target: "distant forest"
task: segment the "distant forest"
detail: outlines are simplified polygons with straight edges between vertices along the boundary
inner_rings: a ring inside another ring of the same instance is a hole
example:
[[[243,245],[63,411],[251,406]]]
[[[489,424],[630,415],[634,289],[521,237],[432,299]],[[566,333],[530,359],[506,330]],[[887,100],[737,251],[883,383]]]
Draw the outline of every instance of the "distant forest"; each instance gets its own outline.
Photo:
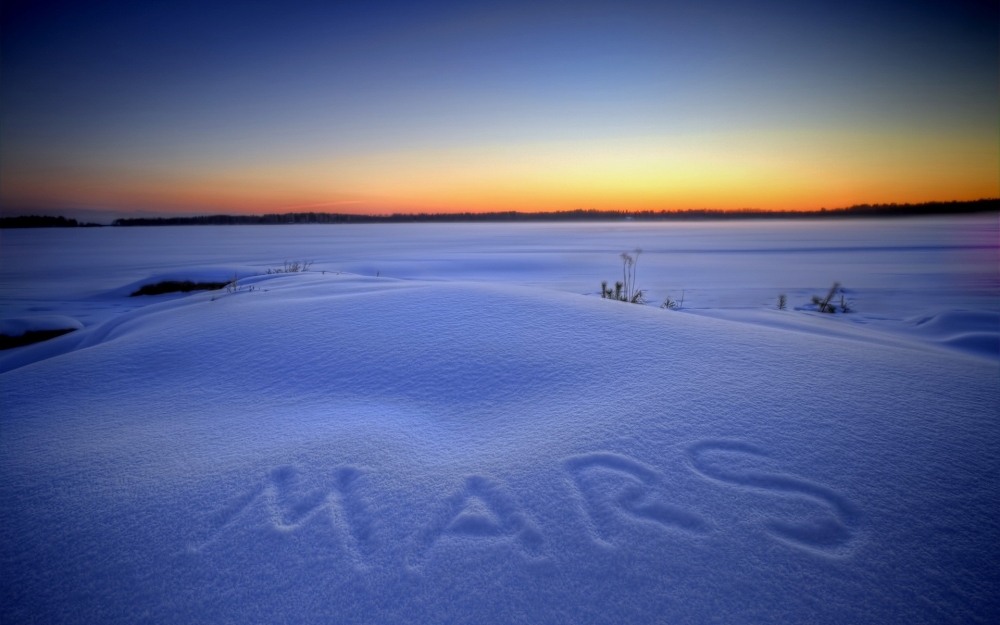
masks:
[[[612,211],[582,210],[547,212],[430,213],[379,215],[365,215],[330,213],[293,213],[256,215],[219,215],[187,217],[116,219],[114,226],[180,225],[244,225],[382,223],[445,222],[551,222],[574,221],[615,221],[628,220],[643,221],[765,219],[802,219],[860,217],[890,217],[964,214],[1000,211],[1000,198],[962,202],[933,202],[918,204],[887,204],[861,205],[837,209],[823,209],[819,211],[770,211],[751,209],[730,211],[698,209],[675,211]]]
[[[34,216],[28,216],[8,217],[0,218],[0,228],[32,228],[55,227],[101,227],[101,224],[91,223],[80,223],[73,219],[68,219],[62,216],[56,217],[32,215]]]
[[[966,214],[989,212],[1000,212],[1000,199],[982,199],[973,201],[932,202],[917,204],[867,204],[835,209],[822,209],[818,211],[770,211],[757,209],[723,210],[696,209],[672,211],[613,211],[581,210],[548,212],[426,213],[413,214],[367,215],[316,212],[255,215],[213,215],[186,217],[148,218],[124,218],[114,220],[112,226],[233,225],[332,224],[369,223],[460,222],[541,222],[634,220],[639,221],[736,220],[759,219],[825,219],[879,217],[899,217]],[[92,227],[100,224],[84,223],[62,217],[20,217],[0,218],[0,228],[55,227]]]

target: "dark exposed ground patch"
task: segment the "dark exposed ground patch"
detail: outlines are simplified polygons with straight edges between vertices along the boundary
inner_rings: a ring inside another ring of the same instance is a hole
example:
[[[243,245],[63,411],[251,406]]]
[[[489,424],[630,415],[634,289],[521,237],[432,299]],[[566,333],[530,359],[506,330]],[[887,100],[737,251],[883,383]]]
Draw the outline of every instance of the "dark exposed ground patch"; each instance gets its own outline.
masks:
[[[230,282],[203,282],[181,281],[165,281],[154,284],[145,285],[131,294],[131,297],[145,295],[156,295],[175,292],[188,292],[200,290],[218,290],[223,288]]]
[[[63,328],[65,329],[30,331],[17,336],[11,336],[0,333],[0,350],[4,350],[31,344],[51,339],[76,330],[73,328]]]

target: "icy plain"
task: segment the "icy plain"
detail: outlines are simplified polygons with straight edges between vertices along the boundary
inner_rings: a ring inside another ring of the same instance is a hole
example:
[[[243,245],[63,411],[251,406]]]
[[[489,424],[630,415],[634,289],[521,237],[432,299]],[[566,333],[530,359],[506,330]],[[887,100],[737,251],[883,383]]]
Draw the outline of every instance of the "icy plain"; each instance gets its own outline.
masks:
[[[967,218],[800,222],[181,227],[3,231],[0,235],[0,311],[4,329],[50,329],[57,319],[84,328],[40,344],[0,351],[0,621],[63,623],[502,623],[871,623],[996,622],[1000,616],[1000,291],[997,216]],[[641,248],[637,279],[651,305],[636,306],[599,298],[600,281],[620,279],[619,253]],[[163,280],[223,280],[239,275],[238,290],[129,298],[139,286]],[[854,312],[824,316],[808,304],[839,280]],[[305,273],[265,274],[289,259],[314,261]],[[666,297],[685,300],[682,311],[656,307]],[[788,294],[788,311],[775,308],[780,293]]]

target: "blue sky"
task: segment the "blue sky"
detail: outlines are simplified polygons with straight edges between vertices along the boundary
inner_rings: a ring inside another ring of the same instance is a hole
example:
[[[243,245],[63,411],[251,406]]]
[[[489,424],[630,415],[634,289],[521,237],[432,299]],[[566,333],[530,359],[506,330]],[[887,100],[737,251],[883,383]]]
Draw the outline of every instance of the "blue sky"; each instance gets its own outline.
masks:
[[[998,16],[995,2],[827,3],[428,3],[215,3],[207,9],[201,3],[21,3],[4,6],[0,108],[0,198],[6,211],[21,206],[112,208],[119,210],[265,212],[295,205],[344,205],[355,211],[709,207],[812,208],[857,202],[945,200],[998,195]]]

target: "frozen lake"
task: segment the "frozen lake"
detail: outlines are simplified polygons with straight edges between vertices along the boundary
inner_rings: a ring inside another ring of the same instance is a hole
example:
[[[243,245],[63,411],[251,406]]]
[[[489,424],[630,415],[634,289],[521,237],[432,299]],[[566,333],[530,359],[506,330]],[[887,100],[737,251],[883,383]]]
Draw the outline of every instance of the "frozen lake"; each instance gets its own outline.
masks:
[[[0,235],[0,319],[6,328],[42,328],[61,319],[84,327],[62,337],[0,352],[0,617],[4,622],[125,623],[313,622],[752,623],[995,622],[1000,616],[1000,422],[1000,290],[997,216],[963,218],[798,222],[180,227],[2,231]],[[620,253],[640,248],[637,282],[650,304],[638,306],[600,299],[600,281],[621,279]],[[228,280],[236,274],[239,290],[129,297],[139,286],[163,280]],[[854,313],[820,314],[809,301],[839,281]],[[305,273],[266,274],[286,261],[313,261]],[[685,300],[682,311],[658,308],[667,296]],[[777,311],[778,295],[787,294],[788,310]]]
[[[0,293],[5,317],[73,303],[161,273],[180,273],[223,267],[245,277],[292,260],[313,260],[313,269],[402,279],[479,280],[535,286],[574,293],[599,293],[600,280],[613,281],[621,275],[620,253],[642,248],[637,280],[652,304],[684,293],[686,309],[771,307],[780,293],[788,293],[790,306],[802,305],[837,281],[850,291],[859,311],[901,319],[917,314],[921,308],[962,308],[1000,311],[1000,279],[997,268],[1000,228],[994,215],[955,218],[876,220],[697,222],[693,223],[429,224],[253,227],[249,226],[5,230],[0,237]],[[85,324],[101,318],[81,310]]]

